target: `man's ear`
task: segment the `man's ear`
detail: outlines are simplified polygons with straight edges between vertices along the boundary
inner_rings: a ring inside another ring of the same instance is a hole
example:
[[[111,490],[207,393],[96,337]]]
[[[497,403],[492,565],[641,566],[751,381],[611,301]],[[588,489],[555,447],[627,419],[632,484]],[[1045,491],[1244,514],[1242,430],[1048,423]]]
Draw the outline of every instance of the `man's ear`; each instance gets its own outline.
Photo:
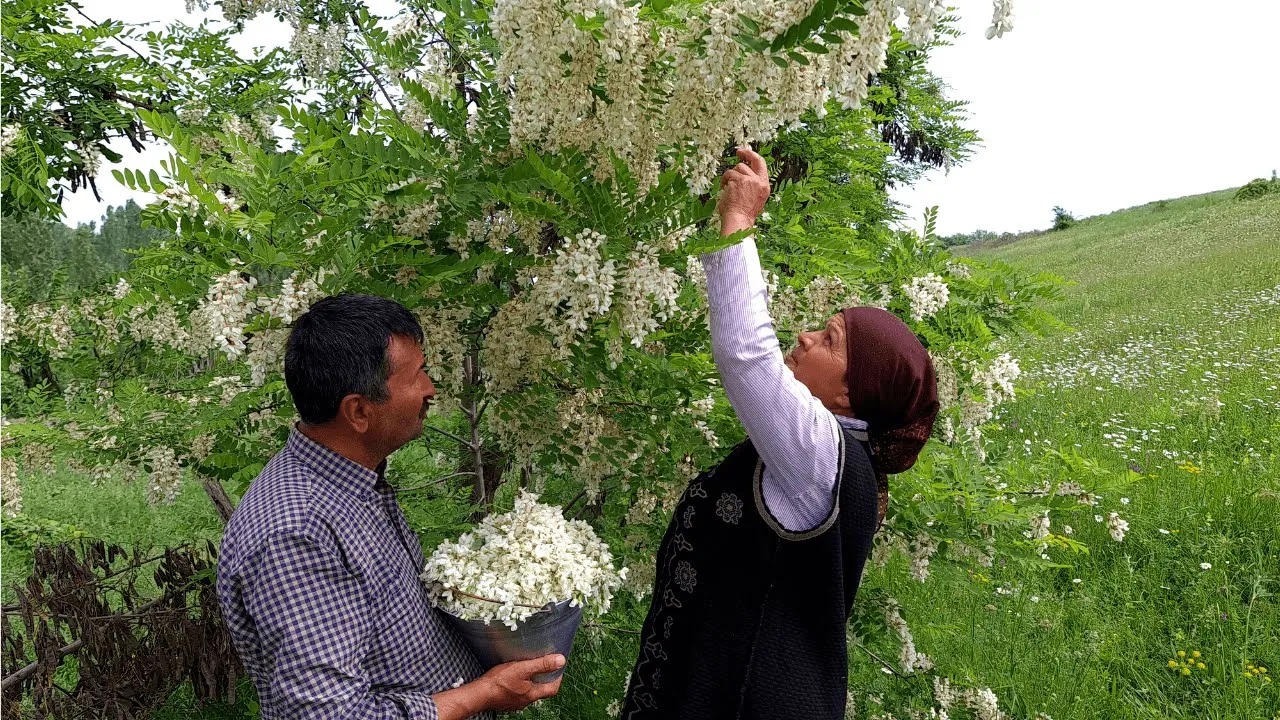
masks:
[[[356,432],[362,434],[368,431],[371,425],[372,417],[372,402],[362,395],[353,393],[342,398],[337,415]]]

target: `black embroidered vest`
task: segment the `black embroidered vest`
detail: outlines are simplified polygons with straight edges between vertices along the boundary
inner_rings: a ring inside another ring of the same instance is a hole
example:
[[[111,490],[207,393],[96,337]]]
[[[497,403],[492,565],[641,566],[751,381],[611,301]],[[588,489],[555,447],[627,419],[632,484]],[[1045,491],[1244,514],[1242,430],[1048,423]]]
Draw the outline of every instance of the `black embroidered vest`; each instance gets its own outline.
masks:
[[[808,533],[787,532],[765,507],[761,485],[763,466],[749,441],[737,446],[721,464],[693,480],[679,502],[658,553],[654,596],[641,634],[641,648],[621,716],[625,720],[841,720],[844,715],[847,680],[846,623],[876,528],[878,490],[864,432],[842,428],[836,504],[829,518]]]

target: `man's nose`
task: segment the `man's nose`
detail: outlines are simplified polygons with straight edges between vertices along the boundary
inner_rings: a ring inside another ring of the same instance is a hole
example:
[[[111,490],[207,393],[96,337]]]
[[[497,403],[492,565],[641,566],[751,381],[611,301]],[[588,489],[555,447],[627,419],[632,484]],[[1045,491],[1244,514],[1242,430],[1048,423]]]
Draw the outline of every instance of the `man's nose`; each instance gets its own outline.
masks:
[[[436,389],[431,379],[427,376],[426,381],[426,389],[424,396],[427,400],[431,400],[435,398],[437,393]]]

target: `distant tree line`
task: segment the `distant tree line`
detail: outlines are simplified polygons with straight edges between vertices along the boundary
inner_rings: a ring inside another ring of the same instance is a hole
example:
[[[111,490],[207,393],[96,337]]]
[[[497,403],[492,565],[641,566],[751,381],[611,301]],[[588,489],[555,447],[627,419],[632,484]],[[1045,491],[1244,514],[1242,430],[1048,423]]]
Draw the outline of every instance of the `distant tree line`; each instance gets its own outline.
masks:
[[[129,250],[148,246],[169,237],[169,233],[160,229],[142,227],[140,207],[130,199],[125,205],[108,207],[100,223],[92,222],[72,228],[61,222],[30,214],[5,218],[1,227],[0,264],[3,268],[4,294],[11,304],[19,297],[38,302],[96,285],[130,267],[133,258]]]

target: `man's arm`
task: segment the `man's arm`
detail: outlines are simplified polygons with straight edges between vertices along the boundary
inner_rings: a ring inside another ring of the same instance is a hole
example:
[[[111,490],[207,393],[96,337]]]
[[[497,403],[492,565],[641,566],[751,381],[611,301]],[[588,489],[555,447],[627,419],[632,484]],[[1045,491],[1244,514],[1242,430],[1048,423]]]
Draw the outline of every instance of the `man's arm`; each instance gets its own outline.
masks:
[[[709,322],[715,359],[727,396],[768,470],[763,487],[766,504],[787,530],[803,531],[820,524],[831,512],[839,449],[839,428],[835,418],[785,366],[768,310],[767,294],[754,241],[750,239],[702,258],[708,279]],[[768,175],[763,158],[750,150],[738,152],[743,162],[724,174],[720,209],[723,235],[752,228],[769,194]]]
[[[372,630],[372,618],[358,579],[346,569],[332,544],[299,531],[274,535],[244,580],[254,590],[246,595],[245,604],[267,653],[274,661],[270,680],[272,709],[280,716],[305,720],[335,719],[364,720],[461,720],[482,711],[518,709],[538,699],[555,694],[560,682],[536,686],[528,678],[564,664],[560,655],[498,666],[474,682],[436,694],[409,691],[390,693],[374,693],[362,665]]]

